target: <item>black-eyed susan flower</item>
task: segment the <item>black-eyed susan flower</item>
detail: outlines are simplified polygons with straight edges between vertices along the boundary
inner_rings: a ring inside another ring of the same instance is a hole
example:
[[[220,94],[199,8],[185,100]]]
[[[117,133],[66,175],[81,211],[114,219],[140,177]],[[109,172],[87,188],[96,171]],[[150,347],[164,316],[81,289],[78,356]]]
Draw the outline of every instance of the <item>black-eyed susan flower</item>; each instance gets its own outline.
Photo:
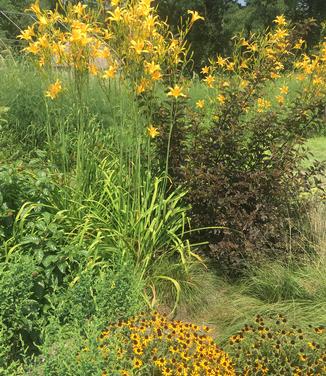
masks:
[[[139,358],[134,358],[133,361],[133,368],[137,369],[141,367],[143,364],[142,360]]]

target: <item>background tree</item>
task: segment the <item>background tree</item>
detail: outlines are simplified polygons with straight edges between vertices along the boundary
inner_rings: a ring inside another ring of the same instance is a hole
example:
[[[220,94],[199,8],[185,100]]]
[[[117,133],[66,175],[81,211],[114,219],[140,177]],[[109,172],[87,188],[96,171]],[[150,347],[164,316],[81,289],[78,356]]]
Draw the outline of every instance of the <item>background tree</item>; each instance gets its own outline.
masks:
[[[241,7],[239,3],[235,0],[155,0],[158,7],[159,13],[163,18],[167,18],[169,23],[172,27],[176,28],[182,18],[187,14],[187,9],[195,10],[205,17],[205,22],[200,22],[196,24],[189,37],[189,40],[192,44],[194,52],[194,61],[197,68],[207,60],[207,57],[217,52],[221,52],[227,50],[229,45],[229,38],[231,31],[225,27],[225,19],[227,19],[227,15],[233,12],[238,12]]]
[[[236,34],[243,31],[247,36],[252,32],[261,32],[273,25],[273,21],[277,15],[284,14],[290,20],[301,25],[302,33],[305,35],[309,45],[312,46],[320,39],[320,34],[321,28],[316,26],[326,19],[326,5],[325,0],[248,0],[241,5],[239,1],[235,0],[156,0],[160,15],[164,18],[167,18],[169,23],[172,27],[177,28],[181,18],[186,14],[188,9],[196,10],[205,17],[205,22],[198,23],[194,28],[189,38],[194,51],[194,57],[195,67],[199,68],[206,62],[208,57],[212,56],[218,53],[228,53],[231,48],[231,38]],[[310,21],[313,17],[318,22],[314,24]]]
[[[30,1],[22,0],[0,0],[0,38],[5,42],[9,44],[13,43],[15,41],[15,37],[19,34],[19,30],[17,26],[24,28],[26,25],[28,20],[28,16],[23,13],[24,9],[29,5]]]
[[[208,57],[221,53],[227,54],[231,48],[231,37],[242,31],[247,35],[251,32],[262,31],[271,26],[276,16],[284,13],[287,18],[302,25],[302,34],[306,33],[308,44],[312,47],[320,38],[321,28],[316,26],[312,27],[311,18],[317,19],[316,25],[326,19],[326,0],[248,0],[244,3],[237,0],[154,0],[158,8],[160,16],[166,19],[176,32],[181,19],[185,17],[189,9],[197,11],[205,17],[205,22],[200,22],[195,25],[189,37],[194,53],[194,62],[197,69],[206,63]],[[18,27],[23,28],[33,21],[30,15],[24,13],[24,9],[31,4],[34,0],[0,0],[0,22],[0,37],[5,44],[17,44],[16,37],[19,33]],[[57,0],[41,0],[41,5],[54,10]],[[81,1],[90,6],[95,2],[86,0]],[[81,0],[68,0],[72,3],[76,3]],[[110,0],[105,3],[109,6]]]
[[[33,22],[33,18],[27,13],[25,13],[25,9],[30,6],[30,4],[34,2],[33,0],[0,0],[0,38],[4,45],[9,45],[13,46],[18,44],[19,42],[16,38],[19,33],[20,35],[20,29],[25,29],[27,25]],[[55,6],[56,0],[41,0],[39,4],[43,7]]]

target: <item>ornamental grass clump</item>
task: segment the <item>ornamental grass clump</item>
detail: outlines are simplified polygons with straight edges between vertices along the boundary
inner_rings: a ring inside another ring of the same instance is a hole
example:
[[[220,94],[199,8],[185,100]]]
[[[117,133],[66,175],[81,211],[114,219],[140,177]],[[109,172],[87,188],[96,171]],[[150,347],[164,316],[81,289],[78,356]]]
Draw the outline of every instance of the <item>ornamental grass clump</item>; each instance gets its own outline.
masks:
[[[314,327],[303,328],[297,325],[291,325],[288,321],[286,317],[281,314],[274,318],[264,317],[257,315],[253,324],[245,324],[243,328],[236,334],[230,337],[227,347],[229,353],[233,358],[236,365],[235,370],[242,375],[284,375],[307,376],[322,376],[326,373],[325,327],[321,325]]]
[[[98,348],[104,359],[109,357],[110,352],[114,351],[118,353],[123,369],[117,370],[122,375],[144,375],[183,376],[190,375],[194,376],[205,375],[209,376],[220,375],[235,375],[233,364],[230,358],[214,341],[208,334],[209,328],[188,323],[168,319],[163,315],[155,312],[151,314],[142,313],[135,317],[111,325],[103,332],[98,340]],[[103,375],[111,375],[112,369],[103,369]],[[115,349],[112,349],[111,337],[113,337],[116,345]]]

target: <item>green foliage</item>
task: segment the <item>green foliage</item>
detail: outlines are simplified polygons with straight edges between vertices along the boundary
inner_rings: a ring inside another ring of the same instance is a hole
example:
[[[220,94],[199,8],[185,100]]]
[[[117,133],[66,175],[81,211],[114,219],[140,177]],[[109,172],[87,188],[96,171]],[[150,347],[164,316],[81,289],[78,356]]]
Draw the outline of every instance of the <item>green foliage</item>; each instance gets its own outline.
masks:
[[[17,215],[26,202],[34,202],[36,206],[46,203],[49,194],[52,190],[51,180],[46,172],[40,168],[40,160],[35,159],[26,164],[22,162],[17,162],[13,164],[5,164],[0,166],[0,244],[4,243],[13,236],[14,226]]]
[[[1,310],[0,319],[0,371],[5,372],[16,372],[24,363],[31,364],[31,358],[40,354],[36,360],[44,364],[43,357],[50,357],[45,366],[54,367],[52,362],[57,363],[58,368],[62,366],[62,357],[76,365],[76,360],[73,356],[73,351],[67,356],[65,341],[69,342],[75,339],[75,350],[78,354],[86,343],[86,333],[100,329],[109,323],[132,315],[144,307],[141,295],[143,286],[139,283],[139,277],[130,271],[134,269],[132,264],[119,265],[115,262],[114,268],[94,268],[89,264],[63,282],[59,287],[53,275],[52,286],[44,272],[44,268],[30,254],[13,258],[0,264],[0,306]],[[91,367],[88,356],[82,365],[81,376],[85,372],[83,367]],[[55,350],[59,344],[63,346],[57,355]],[[89,334],[90,341],[97,337]],[[53,356],[47,353],[51,351]],[[56,342],[60,335],[60,340]]]
[[[238,1],[233,0],[225,1],[220,0],[216,1],[200,0],[184,1],[165,0],[157,2],[159,13],[163,18],[167,17],[169,22],[173,27],[177,27],[180,19],[190,9],[199,11],[205,18],[205,23],[199,23],[194,29],[188,37],[193,46],[195,67],[199,69],[208,58],[214,56],[218,53],[229,53],[232,49],[231,39],[235,34],[243,32],[246,37],[251,33],[263,32],[267,27],[271,27],[276,16],[283,14],[290,20],[299,24],[302,31],[311,46],[317,43],[320,37],[321,28],[315,23],[309,25],[309,20],[314,19],[320,22],[326,19],[326,8],[324,4],[324,0],[251,0],[247,1],[241,6]]]
[[[190,246],[182,241],[182,237],[187,221],[187,206],[182,205],[184,192],[179,190],[166,196],[167,183],[166,178],[155,178],[149,170],[158,163],[152,159],[152,146],[144,137],[144,130],[147,123],[146,114],[128,91],[128,87],[114,83],[100,91],[96,81],[91,80],[88,84],[88,93],[83,96],[83,103],[78,106],[72,87],[66,81],[66,90],[58,101],[46,103],[44,99],[45,79],[34,79],[38,72],[30,63],[11,67],[8,62],[2,69],[8,73],[8,81],[3,81],[2,99],[10,108],[8,116],[7,138],[3,142],[14,143],[22,140],[22,149],[18,154],[25,159],[39,147],[40,163],[49,166],[54,173],[50,178],[47,173],[32,171],[28,178],[23,174],[17,176],[18,181],[26,180],[26,186],[42,186],[42,180],[49,179],[49,194],[45,195],[38,191],[35,196],[26,192],[25,185],[10,187],[11,195],[18,195],[21,189],[24,193],[21,200],[13,199],[15,206],[8,220],[5,212],[5,220],[10,222],[5,239],[7,252],[33,252],[48,278],[55,278],[60,284],[65,276],[77,268],[79,262],[87,258],[109,262],[119,259],[132,260],[144,279],[160,285],[163,280],[180,294],[180,286],[169,273],[162,273],[161,264],[167,264],[164,259],[172,261],[185,270],[191,254]],[[25,74],[28,85],[22,85]],[[30,114],[24,117],[23,113]]]
[[[143,301],[141,297],[142,286],[139,281],[139,277],[132,272],[132,264],[119,265],[115,263],[114,269],[105,268],[98,268],[94,269],[89,266],[76,276],[73,283],[57,290],[48,297],[49,305],[46,311],[47,325],[43,327],[41,339],[40,353],[27,368],[27,374],[64,375],[101,375],[103,370],[107,367],[116,370],[121,361],[118,356],[118,352],[113,350],[118,346],[114,338],[110,339],[111,350],[104,358],[99,349],[99,345],[97,341],[101,332],[108,324],[131,316],[143,308]]]
[[[41,322],[40,317],[41,309],[41,305],[38,299],[38,289],[42,282],[40,271],[32,257],[28,256],[13,257],[9,262],[1,262],[0,265],[0,366],[1,375],[8,368],[12,367],[11,362],[23,359],[25,355],[36,351],[36,346],[39,342],[39,336],[41,329]]]
[[[0,13],[0,39],[4,42],[8,44],[15,44],[15,38],[19,33],[18,25],[23,28],[31,21],[29,17],[23,14],[24,8],[32,2],[28,0],[0,0],[0,10],[6,14]]]
[[[133,273],[133,265],[125,263],[118,268],[118,264],[114,265],[114,270],[107,268],[97,269],[86,269],[79,274],[75,278],[68,289],[64,287],[58,290],[50,299],[52,309],[51,311],[61,324],[78,323],[95,320],[99,326],[108,325],[109,322],[126,318],[138,312],[142,307],[140,296],[142,288],[138,276]]]
[[[85,323],[82,328],[78,325],[69,325],[61,326],[54,320],[45,330],[43,343],[40,349],[42,354],[26,369],[26,375],[69,376],[97,375],[100,376],[103,364],[103,360],[100,355],[97,346],[96,339],[99,335],[99,331],[93,323]],[[118,363],[115,357],[111,362]]]

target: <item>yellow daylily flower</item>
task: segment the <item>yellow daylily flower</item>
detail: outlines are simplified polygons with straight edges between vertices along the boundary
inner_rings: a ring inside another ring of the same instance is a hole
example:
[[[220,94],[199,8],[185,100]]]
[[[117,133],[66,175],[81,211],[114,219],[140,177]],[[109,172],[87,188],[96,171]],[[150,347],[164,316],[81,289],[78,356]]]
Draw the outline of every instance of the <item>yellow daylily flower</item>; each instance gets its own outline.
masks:
[[[235,63],[233,62],[229,62],[226,67],[227,70],[230,71],[234,71],[235,67]]]
[[[152,75],[154,72],[162,70],[161,69],[161,68],[159,64],[157,64],[153,61],[151,62],[146,62],[144,63],[146,71],[150,74]]]
[[[135,50],[135,51],[139,56],[142,52],[146,52],[146,50],[144,50],[145,43],[144,40],[131,40],[131,48]]]
[[[252,43],[254,44],[249,45],[247,49],[252,52],[256,52],[258,51],[258,47],[256,43]]]
[[[198,100],[196,103],[196,107],[200,109],[203,109],[205,105],[205,100]]]
[[[279,78],[281,76],[277,73],[273,72],[271,72],[270,77],[273,79]]]
[[[226,65],[227,63],[227,59],[224,58],[220,56],[218,56],[217,60],[217,64],[222,67]]]
[[[148,80],[144,79],[143,78],[137,86],[136,89],[136,94],[139,95],[146,91],[146,90],[148,86]]]
[[[246,61],[242,61],[240,65],[240,68],[245,69],[249,68],[248,67],[248,65]]]
[[[280,106],[284,105],[285,101],[285,99],[283,95],[279,95],[275,97],[277,101]]]
[[[186,94],[182,93],[182,87],[178,86],[180,85],[176,85],[172,88],[173,87],[169,87],[169,91],[170,90],[167,95],[169,96],[173,96],[175,98],[181,97],[185,97],[185,95]]]
[[[202,66],[201,73],[204,74],[209,74],[209,72],[210,68],[208,66],[204,66],[203,68]]]
[[[109,11],[108,14],[111,16],[107,18],[113,22],[120,22],[123,18],[123,14],[124,16],[125,11],[124,11],[119,7],[117,7],[113,12]]]
[[[305,42],[301,37],[295,44],[293,47],[295,49],[301,49],[303,45]]]
[[[260,113],[266,111],[264,110],[268,110],[271,106],[271,102],[262,98],[258,98],[257,103],[258,107],[257,111],[260,112]]]
[[[31,40],[33,36],[35,36],[34,26],[29,26],[28,28],[22,31],[20,35],[18,35],[18,38],[21,39],[27,40]]]
[[[92,76],[93,74],[95,77],[98,73],[98,67],[94,64],[89,64],[88,69],[88,70]]]
[[[284,95],[287,95],[289,91],[289,90],[288,86],[282,86],[280,89],[280,93]]]
[[[38,15],[42,12],[41,11],[39,4],[39,0],[37,1],[31,5],[29,9],[34,13],[37,15]]]
[[[224,104],[226,99],[224,95],[223,94],[219,94],[217,97],[218,102],[222,105]]]
[[[151,124],[151,126],[147,128],[148,135],[152,138],[153,138],[157,137],[160,133],[156,127],[153,127]]]
[[[35,55],[39,53],[40,51],[39,43],[37,42],[33,43],[30,43],[28,47],[24,48],[24,51],[26,51]]]
[[[314,76],[312,83],[313,81],[313,85],[319,85],[323,84],[323,81],[321,77],[316,76],[315,78]]]
[[[273,22],[278,25],[281,26],[286,26],[287,24],[286,20],[284,16],[285,15],[279,15],[281,16],[277,16]]]
[[[200,14],[196,11],[188,10],[188,12],[187,13],[191,15],[192,18],[191,19],[190,23],[193,23],[199,20],[204,20],[204,17],[200,16]]]
[[[162,75],[160,71],[156,71],[152,73],[151,76],[151,77],[153,81],[157,81],[161,79],[162,77]]]
[[[214,76],[210,75],[209,75],[202,81],[206,82],[207,85],[211,88],[213,88],[213,84],[215,81],[215,80]]]
[[[241,80],[239,86],[241,89],[246,89],[248,87],[249,83],[249,81],[245,80]]]
[[[53,101],[55,99],[62,90],[62,85],[60,80],[58,78],[55,83],[50,85],[48,89],[45,94],[46,97],[50,97]]]
[[[80,16],[82,16],[84,13],[85,8],[86,10],[87,5],[83,4],[80,3],[82,2],[78,2],[78,4],[76,4],[73,8],[73,12]]]
[[[45,58],[43,55],[41,58],[40,56],[39,62],[38,62],[40,67],[43,67],[45,64]]]
[[[117,67],[114,65],[112,65],[104,72],[103,77],[103,78],[107,79],[112,78],[114,78],[117,72]]]

